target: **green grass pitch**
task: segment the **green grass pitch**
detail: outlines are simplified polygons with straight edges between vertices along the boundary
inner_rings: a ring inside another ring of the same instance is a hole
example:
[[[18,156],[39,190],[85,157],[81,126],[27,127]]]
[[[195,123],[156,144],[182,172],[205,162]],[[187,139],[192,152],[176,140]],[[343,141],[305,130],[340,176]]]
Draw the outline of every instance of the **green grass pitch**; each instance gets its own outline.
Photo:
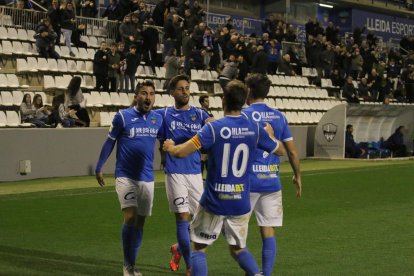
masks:
[[[282,173],[284,212],[284,226],[277,230],[277,260],[273,275],[414,275],[414,161],[308,161],[303,161],[303,199],[296,200],[294,187],[290,184],[291,172],[287,164],[282,164]],[[93,176],[33,180],[29,181],[0,183],[0,275],[122,275],[121,226],[122,219],[111,175],[106,177],[107,187],[99,188]],[[175,224],[173,215],[168,211],[162,172],[157,172],[153,216],[148,219],[144,232],[144,239],[137,263],[144,275],[185,275],[184,263],[177,273],[169,272],[169,247],[175,240]],[[245,275],[229,255],[225,241],[222,237],[207,250],[209,275]],[[260,265],[261,241],[254,217],[250,222],[248,246]]]

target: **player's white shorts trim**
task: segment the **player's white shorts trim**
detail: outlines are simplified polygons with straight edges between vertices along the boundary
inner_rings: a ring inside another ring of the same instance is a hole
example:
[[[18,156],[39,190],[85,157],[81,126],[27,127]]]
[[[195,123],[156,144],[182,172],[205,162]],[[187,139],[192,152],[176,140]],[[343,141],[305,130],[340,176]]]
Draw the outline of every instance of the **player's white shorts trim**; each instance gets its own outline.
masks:
[[[176,213],[180,213],[189,212],[190,214],[194,214],[198,207],[201,196],[203,192],[203,182],[201,173],[199,174],[166,174],[165,180],[167,197],[169,202],[169,207],[170,211]]]
[[[213,214],[208,212],[200,205],[197,211],[193,218],[190,228],[191,239],[193,242],[210,245],[217,239],[222,231],[225,237],[229,245],[237,245],[241,248],[245,248],[246,244],[250,213],[238,216],[222,216]]]
[[[250,192],[251,209],[255,214],[257,221],[258,226],[278,227],[283,225],[283,214],[282,195],[282,191],[277,191],[279,192],[259,193]]]
[[[153,204],[154,192],[154,182],[150,182],[138,181],[127,178],[122,177],[118,177],[116,180],[116,190],[120,204],[122,210],[128,207],[137,207],[137,214],[141,216],[150,216],[151,214]]]

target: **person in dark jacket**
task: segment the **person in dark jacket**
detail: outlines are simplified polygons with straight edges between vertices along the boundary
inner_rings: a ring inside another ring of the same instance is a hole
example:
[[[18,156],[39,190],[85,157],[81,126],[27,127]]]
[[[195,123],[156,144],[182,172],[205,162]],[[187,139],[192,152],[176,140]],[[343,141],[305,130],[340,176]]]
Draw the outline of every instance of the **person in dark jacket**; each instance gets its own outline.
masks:
[[[142,30],[143,44],[142,46],[143,50],[143,56],[144,60],[147,65],[149,64],[152,69],[153,74],[157,73],[156,72],[155,70],[157,51],[157,46],[159,39],[159,33],[157,29],[150,25],[154,25],[153,19],[149,19],[148,22],[149,26],[144,27],[143,32]]]
[[[345,141],[345,157],[348,158],[359,158],[365,155],[365,150],[359,147],[355,141],[354,142],[353,133],[353,126],[349,124],[346,126]]]
[[[253,62],[251,68],[251,72],[254,73],[267,74],[267,65],[268,59],[267,55],[264,50],[263,46],[259,46],[258,45],[256,54],[254,55]]]
[[[347,99],[347,102],[350,103],[359,103],[358,94],[356,88],[354,87],[353,80],[351,76],[348,76],[347,80],[343,87],[342,88],[342,97]]]
[[[72,33],[75,28],[75,14],[73,8],[73,3],[68,1],[66,5],[65,9],[62,10],[61,15],[61,29],[65,40],[65,44],[69,49],[70,55],[71,57],[75,57],[75,55],[72,51],[71,44],[71,39]]]
[[[55,44],[59,45],[60,43],[61,29],[61,9],[60,9],[58,0],[52,0],[51,6],[47,12],[47,16],[53,28],[56,33],[57,37],[56,38]]]
[[[290,55],[288,54],[284,54],[282,58],[278,69],[278,72],[282,73],[288,76],[292,76],[296,75],[296,74],[292,67],[290,63]]]
[[[50,58],[59,59],[60,57],[58,53],[54,50],[55,40],[56,42],[56,36],[57,36],[52,27],[47,19],[44,19],[41,24],[40,23],[36,29],[36,35],[35,33],[34,37],[36,40],[36,46],[39,53],[39,56],[45,58]]]
[[[102,41],[100,45],[100,49],[96,52],[94,56],[93,67],[93,74],[95,75],[96,79],[96,85],[95,90],[98,91],[108,91],[108,57],[107,59],[108,52],[107,45],[105,41]]]
[[[129,50],[129,52],[126,56],[126,68],[124,73],[125,83],[125,92],[127,92],[134,93],[135,89],[135,76],[137,69],[138,66],[140,62],[140,56],[136,53],[137,49],[136,45],[132,45]],[[131,84],[131,88],[129,92],[129,83]]]
[[[96,6],[95,0],[80,0],[77,5],[77,9],[78,15],[82,16],[83,17],[95,18],[98,12],[98,10]]]
[[[406,147],[404,144],[404,138],[403,136],[407,129],[403,126],[399,126],[391,136],[385,141],[384,146],[389,149],[393,153],[393,157],[402,157],[406,156]]]

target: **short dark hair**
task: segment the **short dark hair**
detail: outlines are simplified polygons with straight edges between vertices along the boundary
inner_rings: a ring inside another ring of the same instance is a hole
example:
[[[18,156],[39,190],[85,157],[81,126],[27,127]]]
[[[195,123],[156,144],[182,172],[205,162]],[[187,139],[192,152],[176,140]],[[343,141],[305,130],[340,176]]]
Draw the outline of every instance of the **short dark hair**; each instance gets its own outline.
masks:
[[[202,101],[203,103],[206,98],[207,100],[209,96],[207,95],[203,95],[199,97],[199,102],[201,105]]]
[[[168,86],[168,92],[170,93],[174,90],[176,86],[179,81],[184,80],[190,83],[190,79],[189,76],[182,74],[178,75],[177,75],[170,80]]]
[[[116,42],[112,42],[110,45],[111,47],[114,46],[118,47],[118,44]]]
[[[248,88],[250,88],[250,93],[252,98],[255,99],[263,99],[267,97],[271,84],[271,82],[267,76],[263,74],[255,73],[250,75],[246,78],[245,82]]]
[[[354,126],[352,124],[348,124],[346,127],[346,130],[348,130]]]
[[[137,46],[133,45],[129,47],[129,49],[133,49],[137,50]]]
[[[139,81],[136,86],[135,90],[135,94],[137,94],[144,86],[148,86],[153,88],[155,91],[155,86],[153,81],[149,80],[141,80],[143,81]]]
[[[244,105],[246,101],[247,95],[247,88],[241,81],[237,80],[231,80],[226,86],[224,90],[225,108],[228,111],[240,111]]]

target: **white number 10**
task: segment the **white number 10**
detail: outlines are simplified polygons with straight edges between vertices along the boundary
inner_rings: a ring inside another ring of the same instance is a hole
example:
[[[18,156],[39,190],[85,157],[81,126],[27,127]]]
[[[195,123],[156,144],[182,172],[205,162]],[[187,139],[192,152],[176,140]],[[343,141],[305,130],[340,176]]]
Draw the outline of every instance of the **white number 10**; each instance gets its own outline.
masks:
[[[249,156],[249,150],[247,145],[243,143],[237,146],[234,152],[232,163],[232,171],[234,176],[237,177],[242,177],[244,174],[247,168],[247,164]],[[222,167],[221,176],[223,177],[227,177],[228,175],[229,162],[230,154],[230,143],[225,143],[224,146],[223,150]],[[237,167],[240,157],[241,153],[243,155],[240,168]]]

